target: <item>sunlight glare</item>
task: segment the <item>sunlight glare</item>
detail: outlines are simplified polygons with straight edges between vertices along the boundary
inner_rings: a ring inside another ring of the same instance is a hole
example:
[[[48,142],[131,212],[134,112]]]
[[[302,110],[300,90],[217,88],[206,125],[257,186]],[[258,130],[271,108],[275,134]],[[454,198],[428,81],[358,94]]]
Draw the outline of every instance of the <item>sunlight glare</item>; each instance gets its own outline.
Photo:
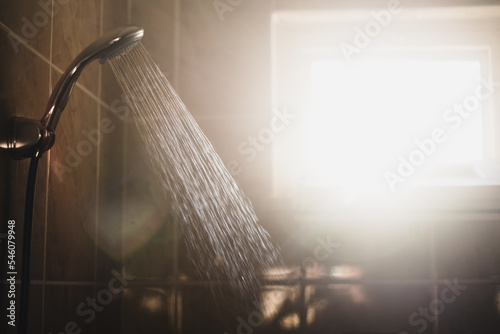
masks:
[[[395,162],[400,154],[406,154],[416,139],[425,139],[436,126],[443,126],[443,113],[472,93],[480,81],[480,63],[476,61],[365,61],[348,63],[344,61],[315,61],[311,64],[310,79],[310,109],[306,123],[307,147],[305,167],[306,182],[309,186],[384,187],[383,174],[390,164]],[[481,121],[481,110],[465,121],[463,127],[451,133],[445,149],[439,148],[426,164],[446,164],[471,163],[483,157]]]

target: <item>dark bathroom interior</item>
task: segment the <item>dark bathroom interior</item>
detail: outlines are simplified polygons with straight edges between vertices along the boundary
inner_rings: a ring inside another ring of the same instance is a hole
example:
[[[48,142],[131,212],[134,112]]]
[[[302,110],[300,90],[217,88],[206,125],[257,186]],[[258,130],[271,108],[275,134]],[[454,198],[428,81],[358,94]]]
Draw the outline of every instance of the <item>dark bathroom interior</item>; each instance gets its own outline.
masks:
[[[239,186],[252,203],[260,223],[281,250],[284,266],[262,273],[262,287],[257,299],[235,298],[226,282],[219,283],[222,294],[213,295],[210,283],[199,278],[186,251],[186,238],[155,175],[126,98],[109,65],[93,63],[80,76],[58,125],[55,144],[40,160],[34,209],[29,319],[16,318],[16,326],[9,325],[8,222],[15,221],[16,261],[20,269],[25,199],[29,160],[13,160],[8,151],[0,148],[0,248],[1,308],[0,333],[18,333],[19,322],[28,321],[28,333],[147,333],[206,334],[210,333],[413,334],[500,334],[500,94],[494,90],[500,80],[500,1],[490,0],[73,0],[0,1],[0,131],[5,131],[12,116],[40,119],[52,90],[69,63],[88,45],[113,28],[131,24],[145,28],[142,43],[181,98]],[[386,137],[404,135],[389,145]],[[461,112],[451,108],[463,102]],[[14,298],[19,302],[19,281]],[[405,130],[411,122],[416,128]]]

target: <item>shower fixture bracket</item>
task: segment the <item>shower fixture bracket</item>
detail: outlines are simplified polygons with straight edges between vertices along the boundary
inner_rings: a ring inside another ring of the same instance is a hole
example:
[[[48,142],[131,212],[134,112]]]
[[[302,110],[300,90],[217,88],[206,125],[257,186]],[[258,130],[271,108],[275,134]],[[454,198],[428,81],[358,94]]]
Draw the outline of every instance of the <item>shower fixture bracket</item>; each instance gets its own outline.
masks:
[[[7,123],[5,128],[0,135],[0,147],[9,151],[14,159],[19,160],[34,157],[38,157],[43,153],[49,150],[53,145],[55,141],[55,133],[48,130],[43,126],[39,120],[31,119],[20,117],[12,117]]]

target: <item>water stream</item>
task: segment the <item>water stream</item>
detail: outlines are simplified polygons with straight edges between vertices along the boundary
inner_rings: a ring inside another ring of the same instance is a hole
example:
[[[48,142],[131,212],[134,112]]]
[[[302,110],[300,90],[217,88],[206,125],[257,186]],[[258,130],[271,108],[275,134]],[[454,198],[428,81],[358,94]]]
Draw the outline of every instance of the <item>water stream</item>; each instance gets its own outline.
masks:
[[[209,141],[172,87],[143,46],[139,45],[126,54],[109,62],[122,88],[133,106],[135,121],[152,161],[156,176],[166,193],[165,200],[173,199],[172,210],[180,218],[181,230],[185,238],[189,258],[200,278],[209,281],[214,292],[220,291],[220,281],[227,282],[235,294],[242,296],[258,293],[260,286],[259,276],[263,271],[281,266],[281,260],[278,249],[271,241],[268,233],[258,224],[258,220],[250,202],[241,191]]]

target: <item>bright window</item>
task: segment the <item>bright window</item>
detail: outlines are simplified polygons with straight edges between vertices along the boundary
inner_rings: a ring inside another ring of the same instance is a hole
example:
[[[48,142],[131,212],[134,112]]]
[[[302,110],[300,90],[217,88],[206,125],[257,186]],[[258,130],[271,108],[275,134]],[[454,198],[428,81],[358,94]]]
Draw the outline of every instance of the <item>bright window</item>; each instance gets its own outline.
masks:
[[[306,138],[305,161],[306,183],[310,186],[385,187],[384,171],[397,169],[399,155],[406,157],[418,147],[414,142],[429,139],[434,128],[442,128],[447,138],[445,142],[438,144],[432,154],[427,156],[422,168],[471,164],[483,158],[482,110],[480,104],[468,118],[448,109],[462,103],[467,96],[473,95],[480,82],[481,65],[479,61],[432,61],[422,60],[400,61],[377,61],[350,62],[340,61],[312,61],[310,68],[310,83],[309,104],[305,128]]]

